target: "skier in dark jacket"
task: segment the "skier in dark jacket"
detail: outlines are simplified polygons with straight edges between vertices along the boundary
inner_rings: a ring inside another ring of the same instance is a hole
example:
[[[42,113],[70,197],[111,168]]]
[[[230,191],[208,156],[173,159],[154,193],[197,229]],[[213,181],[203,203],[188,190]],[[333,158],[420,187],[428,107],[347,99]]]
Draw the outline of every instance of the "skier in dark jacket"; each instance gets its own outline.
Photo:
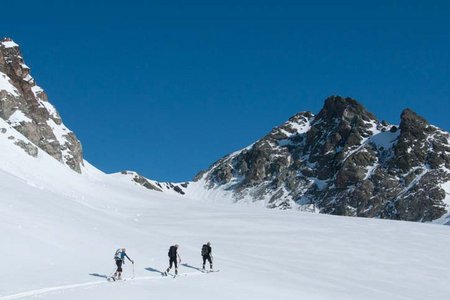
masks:
[[[212,251],[211,244],[210,242],[208,242],[202,246],[201,253],[203,260],[203,265],[202,270],[205,271],[205,266],[207,260],[210,264],[210,270],[214,269],[213,268],[212,255]]]
[[[177,251],[178,251],[179,246],[177,243],[169,248],[168,257],[169,255],[169,266],[166,271],[164,275],[167,276],[168,271],[169,272],[173,265],[175,266],[175,275],[179,274],[178,273],[178,263],[181,263],[181,259],[180,256]]]
[[[116,280],[121,280],[122,271],[122,264],[125,264],[125,257],[132,263],[134,264],[134,262],[126,253],[126,249],[124,248],[120,248],[116,250],[114,258],[115,262],[117,266],[117,269],[113,276],[113,279]]]

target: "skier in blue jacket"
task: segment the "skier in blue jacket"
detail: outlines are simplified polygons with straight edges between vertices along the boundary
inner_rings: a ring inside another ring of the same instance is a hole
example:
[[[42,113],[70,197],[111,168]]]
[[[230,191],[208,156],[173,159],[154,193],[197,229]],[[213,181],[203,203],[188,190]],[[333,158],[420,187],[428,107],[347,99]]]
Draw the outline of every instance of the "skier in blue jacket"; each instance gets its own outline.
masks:
[[[114,279],[117,280],[121,280],[122,268],[122,264],[125,264],[125,256],[133,265],[134,263],[134,262],[126,253],[126,249],[124,248],[120,248],[116,250],[114,258],[115,262],[117,266],[117,269],[113,276]]]

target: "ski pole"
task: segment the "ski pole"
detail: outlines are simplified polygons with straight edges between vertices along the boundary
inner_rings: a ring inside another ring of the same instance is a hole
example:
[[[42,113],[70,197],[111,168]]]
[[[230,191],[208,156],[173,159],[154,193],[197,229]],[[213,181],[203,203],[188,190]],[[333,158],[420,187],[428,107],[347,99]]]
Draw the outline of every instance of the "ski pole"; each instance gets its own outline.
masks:
[[[134,261],[132,262],[133,270],[133,275],[132,277],[134,280],[135,276],[135,270]]]

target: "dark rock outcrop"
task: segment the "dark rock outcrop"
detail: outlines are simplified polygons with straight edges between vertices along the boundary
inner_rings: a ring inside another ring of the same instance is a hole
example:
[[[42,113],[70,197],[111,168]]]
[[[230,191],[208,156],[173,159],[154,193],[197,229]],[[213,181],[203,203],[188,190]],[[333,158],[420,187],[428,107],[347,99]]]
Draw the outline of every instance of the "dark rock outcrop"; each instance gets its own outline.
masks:
[[[179,194],[184,195],[185,193],[184,189],[188,187],[189,183],[176,184],[168,182],[159,182],[148,179],[141,175],[133,171],[122,171],[121,174],[126,176],[130,176],[132,181],[139,185],[140,185],[147,189],[160,192],[165,192],[172,191]]]
[[[121,174],[126,175],[130,175],[132,176],[132,180],[138,184],[148,189],[156,191],[162,192],[162,189],[153,184],[147,179],[139,174],[135,172],[126,171],[122,171]]]

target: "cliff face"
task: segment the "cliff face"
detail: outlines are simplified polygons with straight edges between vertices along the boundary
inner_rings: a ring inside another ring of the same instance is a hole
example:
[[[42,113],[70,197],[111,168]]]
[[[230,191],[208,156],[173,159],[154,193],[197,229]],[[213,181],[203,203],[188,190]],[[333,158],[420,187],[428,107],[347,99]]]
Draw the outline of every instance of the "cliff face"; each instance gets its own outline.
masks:
[[[424,119],[408,109],[402,112],[399,127],[380,121],[355,100],[334,96],[327,99],[321,111],[315,116],[309,112],[299,113],[252,145],[220,160],[196,177],[196,181],[204,184],[205,189],[231,192],[235,201],[264,201],[268,207],[288,208],[299,207],[305,210],[310,210],[339,215],[374,217],[415,221],[431,221],[439,218],[448,211],[444,200],[447,194],[441,185],[450,181],[450,147],[449,134],[430,124]]]
[[[10,39],[4,38],[0,44],[0,117],[5,120],[37,146],[61,162],[67,165],[75,171],[80,173],[83,163],[82,146],[75,134],[64,125],[60,116],[54,106],[49,102],[46,94],[43,89],[38,86],[33,78],[30,74],[30,69],[25,63],[18,45]]]

